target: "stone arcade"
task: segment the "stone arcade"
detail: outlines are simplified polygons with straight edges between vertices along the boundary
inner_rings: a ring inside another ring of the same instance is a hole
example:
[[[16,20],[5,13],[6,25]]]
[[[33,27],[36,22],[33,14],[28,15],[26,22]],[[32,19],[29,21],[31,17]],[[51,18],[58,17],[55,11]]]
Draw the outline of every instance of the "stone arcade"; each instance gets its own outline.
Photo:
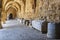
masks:
[[[9,40],[11,40],[9,39],[14,40],[51,40],[59,38],[60,40],[60,0],[0,0],[0,30],[1,28],[0,32],[0,36],[1,34],[0,40],[6,40],[4,39]],[[17,33],[15,36],[14,32]],[[9,36],[10,34],[13,36]],[[51,38],[53,39],[48,39]],[[17,35],[21,35],[19,36]],[[21,36],[22,35],[22,38]],[[8,39],[7,37],[8,36]]]

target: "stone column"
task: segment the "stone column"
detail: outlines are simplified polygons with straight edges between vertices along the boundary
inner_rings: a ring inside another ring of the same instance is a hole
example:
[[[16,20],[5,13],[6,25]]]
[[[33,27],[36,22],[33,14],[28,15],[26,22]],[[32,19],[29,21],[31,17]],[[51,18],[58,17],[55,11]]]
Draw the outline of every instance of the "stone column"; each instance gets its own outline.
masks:
[[[0,29],[2,29],[1,21],[1,17],[0,20]]]
[[[1,11],[0,14],[0,29],[2,29],[1,20]]]

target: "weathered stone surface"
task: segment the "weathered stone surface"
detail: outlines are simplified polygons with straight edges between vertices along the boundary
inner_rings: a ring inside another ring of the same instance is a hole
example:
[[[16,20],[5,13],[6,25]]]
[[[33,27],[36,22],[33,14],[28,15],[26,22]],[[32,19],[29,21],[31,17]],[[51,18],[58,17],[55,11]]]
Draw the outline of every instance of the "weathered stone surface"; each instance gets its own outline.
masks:
[[[58,0],[54,0],[51,2],[49,1],[48,13],[50,14],[47,14],[48,17],[52,19],[49,20],[52,20],[54,22],[60,22],[60,17],[59,19],[60,15],[59,12],[60,14],[59,10],[60,11],[59,9],[60,7],[59,8],[60,4],[59,5],[60,1]],[[49,11],[50,11],[51,12],[49,12]]]
[[[60,4],[59,5],[60,1],[59,0],[43,0],[43,5],[42,8],[40,9],[41,12],[40,13],[41,16],[40,17],[43,17],[43,19],[46,19],[46,17],[49,22],[57,22],[57,23],[60,22],[60,18],[59,17],[60,17],[60,14],[59,14],[60,13],[60,10],[59,9],[60,9]],[[41,10],[42,9],[42,10]]]
[[[60,20],[59,16],[60,17],[60,0],[13,0],[13,1],[12,0],[5,0],[3,1],[2,8],[3,11],[2,11],[3,13],[2,13],[3,15],[9,15],[10,12],[11,12],[11,11],[9,11],[11,7],[14,8],[13,10],[16,10],[16,12],[15,12],[18,18],[23,18],[28,20],[30,20],[30,19],[47,19],[47,21],[49,21],[49,22],[60,22],[59,20]],[[4,20],[8,17],[4,16],[1,18]],[[14,16],[14,12],[12,11],[13,14]],[[9,13],[7,13],[9,11]],[[8,10],[8,11],[7,10]],[[5,19],[4,18],[5,18]]]

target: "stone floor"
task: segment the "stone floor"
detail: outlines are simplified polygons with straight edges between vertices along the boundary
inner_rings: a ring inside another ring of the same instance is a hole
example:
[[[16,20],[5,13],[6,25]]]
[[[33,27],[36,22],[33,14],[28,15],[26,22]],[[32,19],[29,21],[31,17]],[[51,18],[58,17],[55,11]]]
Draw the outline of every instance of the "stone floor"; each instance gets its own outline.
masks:
[[[15,24],[15,25],[8,25],[8,26],[6,26],[7,24],[5,24],[6,27],[3,27],[3,29],[0,29],[0,40],[57,40],[57,39],[49,39],[47,38],[46,34],[42,34],[40,31],[37,30],[30,27],[26,26],[22,24],[21,23]],[[12,21],[13,22],[13,21]],[[10,23],[9,24],[10,24]],[[13,23],[14,24],[14,23]],[[58,39],[59,40],[59,39]]]

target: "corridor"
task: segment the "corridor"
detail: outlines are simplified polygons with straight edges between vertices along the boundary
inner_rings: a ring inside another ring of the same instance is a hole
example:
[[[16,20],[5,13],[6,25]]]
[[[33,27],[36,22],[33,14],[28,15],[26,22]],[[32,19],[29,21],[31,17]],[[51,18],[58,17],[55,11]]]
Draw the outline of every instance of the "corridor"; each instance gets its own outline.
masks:
[[[23,24],[18,20],[9,20],[4,23],[6,24],[2,24],[3,28],[4,29],[0,29],[0,40],[60,40],[60,39],[51,39],[47,38],[46,34],[43,34],[39,31],[31,27],[27,26]]]
[[[47,38],[46,34],[43,34],[39,31],[35,29],[30,27],[23,24],[17,20],[8,20],[8,22],[7,20],[5,24],[2,24],[3,28],[4,29],[0,29],[0,40],[60,40],[60,39],[51,39]]]
[[[42,33],[34,29],[24,25],[20,23],[16,20],[9,20],[8,22],[7,20],[5,24],[3,24],[3,29],[0,29],[0,40],[46,40],[46,34],[42,34]],[[12,25],[13,24],[15,25]],[[7,27],[7,25],[8,25],[8,26]],[[4,28],[4,26],[5,26],[5,27]]]
[[[60,0],[0,0],[0,40],[60,40],[60,4]],[[58,37],[59,39],[57,39]]]

